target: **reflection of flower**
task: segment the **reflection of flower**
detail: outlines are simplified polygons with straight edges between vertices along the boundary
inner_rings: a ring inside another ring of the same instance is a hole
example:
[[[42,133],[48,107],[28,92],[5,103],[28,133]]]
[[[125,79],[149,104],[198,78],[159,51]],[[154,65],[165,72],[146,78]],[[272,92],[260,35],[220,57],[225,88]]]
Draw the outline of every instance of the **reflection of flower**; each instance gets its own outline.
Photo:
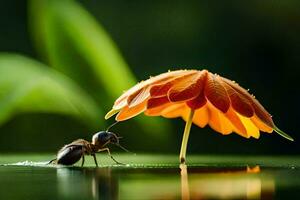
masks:
[[[261,176],[249,175],[260,173],[260,168],[258,165],[253,167],[247,167],[246,170],[233,169],[228,171],[219,173],[203,174],[191,174],[191,178],[192,179],[188,180],[187,168],[185,164],[180,164],[181,172],[181,191],[182,199],[259,199],[263,196],[268,198],[273,196],[274,190],[274,181],[271,177],[265,176]]]
[[[185,148],[190,127],[192,122],[201,127],[208,125],[216,131],[225,135],[234,132],[246,138],[252,137],[259,138],[259,131],[271,133],[274,130],[279,133],[292,140],[290,137],[286,135],[275,126],[270,115],[257,100],[244,89],[234,82],[215,74],[210,73],[206,70],[199,71],[197,70],[177,70],[179,71],[168,72],[151,78],[136,85],[127,91],[116,100],[112,109],[106,116],[106,119],[117,113],[116,120],[119,121],[125,120],[135,116],[143,112],[147,115],[152,116],[161,116],[169,118],[182,117],[187,123],[183,141],[182,149]],[[182,156],[185,157],[185,152],[182,152]]]
[[[259,173],[260,172],[260,168],[257,164],[257,166],[251,167],[247,166],[247,173]]]
[[[272,177],[264,176],[262,177],[249,175],[242,173],[229,173],[221,174],[205,175],[199,176],[197,175],[189,177],[190,195],[191,199],[260,199],[263,197],[267,199],[272,199],[273,195],[274,195],[275,185],[274,181]]]

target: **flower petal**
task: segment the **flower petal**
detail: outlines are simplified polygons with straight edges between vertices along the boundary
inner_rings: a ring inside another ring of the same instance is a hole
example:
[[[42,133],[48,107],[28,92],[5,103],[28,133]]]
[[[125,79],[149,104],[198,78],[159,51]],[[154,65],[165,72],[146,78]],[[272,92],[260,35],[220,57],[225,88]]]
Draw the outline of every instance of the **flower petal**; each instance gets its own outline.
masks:
[[[129,107],[129,108],[137,106],[139,104],[143,103],[143,101],[146,101],[150,96],[149,91],[149,87],[144,87],[133,94],[129,96],[128,96],[127,100],[127,104]]]
[[[204,95],[204,94],[203,90],[197,97],[191,100],[187,101],[187,104],[190,108],[195,110],[200,108],[205,105],[207,101]]]
[[[179,82],[174,84],[174,85],[168,92],[168,97],[171,102],[180,102],[189,100],[197,97],[203,90],[207,73],[207,72],[208,71],[204,70],[187,77]]]
[[[122,98],[122,96],[118,98],[115,102],[113,106],[114,111],[115,110],[119,110],[126,106],[127,104],[127,96],[123,96]]]
[[[233,127],[230,121],[225,117],[224,113],[223,113],[212,105],[211,103],[208,103],[209,113],[210,117],[209,122],[210,127],[216,131],[224,135],[228,135],[228,134],[232,133],[233,129]]]
[[[209,120],[209,112],[207,106],[208,105],[205,105],[203,106],[199,109],[195,110],[194,116],[193,119],[193,123],[202,128],[204,127],[208,124]]]
[[[139,83],[121,95],[115,102],[112,110],[108,112],[105,119],[117,113],[116,120],[119,121],[125,120],[135,116],[144,111],[146,115],[153,116],[161,116],[169,118],[181,117],[186,121],[191,109],[195,110],[193,121],[197,126],[203,127],[208,124],[216,131],[226,135],[235,132],[244,137],[248,138],[250,137],[259,138],[261,131],[268,132],[277,131],[284,135],[274,124],[270,115],[259,102],[242,87],[230,80],[211,73],[206,70],[199,71],[195,70],[177,70],[179,71],[168,72],[151,78],[145,81]],[[289,136],[283,136],[286,137],[292,140]]]
[[[240,119],[233,109],[233,108],[230,107],[226,114],[225,114],[228,120],[231,122],[235,129],[234,128],[234,132],[235,132],[240,135],[247,138],[251,137],[247,135],[247,131]]]
[[[243,88],[239,86],[239,85],[228,79],[222,77],[222,80],[228,84],[236,91],[243,96],[250,102],[255,114],[256,114],[259,119],[268,126],[274,128],[275,126],[271,117],[271,116],[258,101]]]
[[[175,84],[182,81],[191,76],[200,72],[193,70],[191,71],[185,71],[185,73],[179,74],[181,75],[175,74],[178,76],[174,76],[169,79],[164,81],[157,84],[152,85],[151,89],[150,90],[150,95],[152,98],[163,97],[161,96],[166,96],[170,88]]]
[[[147,83],[146,81],[142,81],[140,82],[128,90],[123,93],[115,102],[113,108],[114,109],[119,109],[125,107],[127,104],[128,103],[127,100],[130,95],[134,95],[135,94],[137,95],[143,88],[144,87],[148,84]]]
[[[163,110],[161,115],[164,117],[169,118],[181,117],[182,116],[184,112],[187,107],[185,104],[186,103],[179,103],[171,105]]]
[[[171,81],[165,83],[154,85],[152,86],[150,90],[150,95],[152,98],[156,98],[166,96],[168,91],[169,91],[169,89],[173,86],[173,82]]]
[[[146,102],[144,102],[142,103],[137,105],[137,106],[129,108],[128,106],[124,107],[118,114],[116,117],[116,121],[123,121],[133,117],[141,113],[146,110]]]
[[[250,136],[254,137],[254,138],[258,139],[260,136],[259,130],[251,120],[251,119],[238,114],[239,117],[247,131],[247,135]]]
[[[252,105],[254,109],[255,113],[260,120],[266,124],[266,125],[270,127],[275,128],[275,126],[270,114],[266,111],[264,107],[255,99],[253,99],[253,103]]]
[[[224,113],[226,113],[230,106],[230,100],[225,89],[219,79],[217,75],[213,75],[212,73],[208,73],[207,80],[205,85],[204,92],[206,97],[211,103],[213,105],[218,109]]]
[[[268,126],[264,123],[255,115],[249,119],[251,119],[251,120],[255,125],[257,127],[262,131],[264,132],[271,133],[273,132],[273,128],[272,128]]]
[[[138,83],[128,90],[123,93],[115,102],[113,108],[114,109],[120,109],[126,106],[127,104],[127,98],[132,95],[131,99],[134,99],[135,96],[139,94],[141,90],[145,87],[148,87],[149,85],[160,84],[160,83],[168,80],[173,78],[177,76],[181,76],[185,74],[188,74],[198,72],[195,70],[175,70],[177,71],[168,72],[152,77],[145,81],[142,81]],[[133,106],[137,105],[134,103],[135,105],[131,105]]]
[[[238,112],[240,114],[246,117],[252,117],[254,113],[253,109],[251,105],[251,101],[250,103],[249,100],[242,95],[240,94],[236,91],[229,85],[225,82],[220,79],[221,80],[223,84],[222,84],[226,90],[231,102],[231,104],[234,110]]]
[[[151,116],[161,116],[163,111],[168,108],[173,104],[171,103],[167,103],[156,107],[150,108],[152,109],[147,109],[144,113],[146,114],[144,115]]]
[[[120,111],[120,108],[119,110],[111,109],[105,116],[106,121],[108,119]]]
[[[150,109],[161,106],[162,105],[169,103],[169,99],[166,97],[161,97],[157,98],[150,98],[147,103],[147,109]]]

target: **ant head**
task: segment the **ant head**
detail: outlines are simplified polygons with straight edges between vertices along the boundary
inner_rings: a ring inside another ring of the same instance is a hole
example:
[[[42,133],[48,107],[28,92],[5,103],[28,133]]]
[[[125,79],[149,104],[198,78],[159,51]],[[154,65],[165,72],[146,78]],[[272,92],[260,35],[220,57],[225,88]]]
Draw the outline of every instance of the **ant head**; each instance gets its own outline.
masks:
[[[121,137],[119,137],[114,133],[106,131],[101,131],[93,135],[92,142],[92,144],[97,145],[103,145],[107,143],[108,144],[110,143],[115,144],[119,144],[119,138]]]

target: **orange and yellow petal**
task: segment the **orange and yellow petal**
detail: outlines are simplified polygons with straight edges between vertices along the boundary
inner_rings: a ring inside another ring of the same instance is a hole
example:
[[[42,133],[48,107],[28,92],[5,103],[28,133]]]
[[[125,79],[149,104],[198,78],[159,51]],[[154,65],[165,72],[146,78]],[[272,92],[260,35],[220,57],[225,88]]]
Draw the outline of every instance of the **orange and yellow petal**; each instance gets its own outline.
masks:
[[[129,108],[129,106],[127,106],[120,111],[116,117],[116,120],[119,121],[123,121],[131,118],[145,111],[146,110],[147,102],[144,102],[134,107]]]
[[[248,136],[247,131],[244,125],[236,113],[233,109],[233,108],[230,107],[226,114],[225,114],[227,118],[232,124],[234,127],[234,132],[235,132],[240,135],[244,137],[249,138],[249,134]]]
[[[264,108],[255,98],[255,97],[249,94],[245,89],[241,87],[237,84],[228,79],[222,77],[221,79],[226,83],[229,85],[236,91],[244,97],[251,103],[251,107],[253,108],[254,112],[261,122],[270,127],[274,128],[275,126],[271,117],[271,116]]]
[[[161,97],[163,96],[167,96],[168,91],[175,85],[179,83],[183,82],[187,79],[188,79],[192,76],[199,73],[200,72],[193,70],[189,70],[191,71],[183,71],[185,72],[180,75],[174,76],[173,77],[168,79],[165,81],[154,84],[153,83],[150,89],[150,96],[153,98]]]
[[[235,111],[242,115],[246,117],[251,117],[254,115],[254,111],[251,105],[251,102],[246,98],[233,89],[231,86],[226,83],[222,81],[223,84],[222,84],[226,90],[231,102],[231,105]]]
[[[180,117],[186,114],[182,114],[186,112],[187,106],[186,107],[185,103],[176,103],[178,104],[173,104],[166,108],[162,111],[161,116],[168,118],[173,118]]]
[[[251,119],[238,114],[239,117],[247,131],[247,135],[253,137],[257,139],[259,138],[260,134],[258,127],[256,126],[255,125],[251,120]]]
[[[209,124],[211,128],[220,133],[224,135],[228,135],[228,134],[232,133],[233,129],[233,127],[231,123],[223,113],[212,105],[211,103],[208,103],[208,107],[209,113],[210,118],[208,124]]]
[[[264,123],[255,115],[252,117],[251,116],[251,120],[255,125],[255,126],[259,128],[259,130],[264,132],[271,133],[273,132],[273,128],[272,128],[268,126]]]
[[[190,100],[197,97],[203,90],[207,73],[206,71],[202,71],[188,77],[183,80],[176,83],[172,86],[168,92],[168,97],[171,102],[181,102],[185,101]]]
[[[195,111],[193,119],[193,123],[202,128],[203,128],[208,124],[210,117],[209,112],[207,106],[208,105],[205,105],[200,108],[196,110]]]
[[[121,121],[131,118],[143,112],[147,115],[152,116],[161,116],[169,118],[181,117],[186,120],[191,109],[195,110],[193,119],[193,123],[200,127],[204,127],[208,124],[216,131],[225,135],[235,132],[240,135],[247,138],[252,137],[259,138],[260,134],[259,131],[271,133],[275,126],[270,115],[259,102],[242,87],[230,80],[211,73],[205,70],[200,71],[194,70],[177,70],[179,71],[168,72],[151,78],[145,81],[139,83],[121,95],[115,102],[113,108],[105,117],[106,119],[118,113],[116,120]]]
[[[226,113],[230,106],[230,100],[225,89],[217,78],[217,75],[216,75],[209,73],[208,74],[204,90],[205,96],[214,107],[218,109],[224,113]]]
[[[207,102],[207,101],[204,95],[204,94],[203,90],[197,97],[193,99],[186,102],[186,103],[188,106],[189,107],[192,109],[196,110],[204,106]]]

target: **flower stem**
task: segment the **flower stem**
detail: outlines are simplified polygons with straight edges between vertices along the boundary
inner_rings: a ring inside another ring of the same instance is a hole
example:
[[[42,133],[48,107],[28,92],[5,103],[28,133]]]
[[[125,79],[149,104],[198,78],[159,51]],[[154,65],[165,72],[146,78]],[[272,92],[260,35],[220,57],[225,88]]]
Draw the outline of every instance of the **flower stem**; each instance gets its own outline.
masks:
[[[188,141],[190,131],[192,123],[192,120],[194,115],[194,111],[195,110],[191,109],[187,120],[186,123],[185,127],[182,141],[180,154],[179,159],[180,159],[180,163],[184,164],[186,159],[186,152]]]
[[[180,164],[181,174],[181,199],[184,200],[189,200],[190,198],[190,194],[188,180],[187,166],[184,164]]]

